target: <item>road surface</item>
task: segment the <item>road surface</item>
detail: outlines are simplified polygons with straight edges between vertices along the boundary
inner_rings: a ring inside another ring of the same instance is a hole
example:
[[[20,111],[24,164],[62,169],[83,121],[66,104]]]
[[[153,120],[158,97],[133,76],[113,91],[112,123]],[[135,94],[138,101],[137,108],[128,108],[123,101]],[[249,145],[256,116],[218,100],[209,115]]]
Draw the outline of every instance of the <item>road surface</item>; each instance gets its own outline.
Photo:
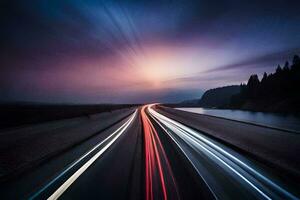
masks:
[[[262,163],[249,157],[236,149],[232,148],[200,131],[162,114],[163,112],[151,105],[147,105],[138,109],[132,114],[110,128],[46,163],[29,173],[7,182],[2,182],[1,193],[2,199],[131,199],[144,199],[148,200],[157,199],[294,199],[299,199],[299,193],[296,182],[287,183],[280,180],[281,178]]]

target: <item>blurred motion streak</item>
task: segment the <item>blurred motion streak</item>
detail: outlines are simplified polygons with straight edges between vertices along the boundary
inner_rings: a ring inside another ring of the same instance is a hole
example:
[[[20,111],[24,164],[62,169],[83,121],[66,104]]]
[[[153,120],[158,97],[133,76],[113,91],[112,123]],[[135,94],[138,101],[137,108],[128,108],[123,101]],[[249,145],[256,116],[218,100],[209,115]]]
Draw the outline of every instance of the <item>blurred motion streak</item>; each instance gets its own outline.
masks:
[[[145,111],[147,106],[144,106],[141,111],[142,120],[143,124],[144,132],[145,164],[146,182],[146,200],[161,199],[162,197],[158,194],[162,194],[165,200],[171,197],[172,195],[172,199],[179,199],[178,191],[174,176],[168,160],[164,149],[159,138],[158,134],[153,125],[147,116]],[[161,188],[158,188],[160,184]],[[166,181],[169,179],[169,182]],[[157,179],[159,176],[159,180]]]

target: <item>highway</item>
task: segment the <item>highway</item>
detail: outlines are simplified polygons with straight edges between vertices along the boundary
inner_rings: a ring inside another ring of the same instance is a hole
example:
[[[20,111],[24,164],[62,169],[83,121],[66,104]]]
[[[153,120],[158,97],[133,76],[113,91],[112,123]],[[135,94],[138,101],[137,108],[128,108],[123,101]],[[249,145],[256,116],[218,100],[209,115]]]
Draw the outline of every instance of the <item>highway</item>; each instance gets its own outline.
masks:
[[[198,130],[168,117],[153,105],[146,105],[137,109],[129,116],[104,132],[69,151],[52,160],[50,164],[45,163],[45,167],[39,169],[39,173],[31,173],[15,186],[13,181],[7,186],[2,188],[1,192],[3,199],[143,199],[147,200],[162,199],[275,199],[298,199],[297,186],[292,181],[291,186],[281,181],[277,174],[272,172],[262,163],[253,159]],[[49,173],[49,169],[55,169],[51,175],[47,176],[41,175]],[[39,180],[39,184],[34,183],[34,180]],[[23,188],[20,193],[16,188]],[[29,184],[26,188],[24,184]]]
[[[182,152],[188,159],[198,173],[200,177],[204,180],[216,199],[297,199],[297,197],[282,188],[260,172],[256,170],[255,166],[241,155],[234,151],[217,142],[212,140],[199,132],[194,130],[160,114],[149,107],[149,113],[155,120],[165,131],[169,136],[178,146]]]

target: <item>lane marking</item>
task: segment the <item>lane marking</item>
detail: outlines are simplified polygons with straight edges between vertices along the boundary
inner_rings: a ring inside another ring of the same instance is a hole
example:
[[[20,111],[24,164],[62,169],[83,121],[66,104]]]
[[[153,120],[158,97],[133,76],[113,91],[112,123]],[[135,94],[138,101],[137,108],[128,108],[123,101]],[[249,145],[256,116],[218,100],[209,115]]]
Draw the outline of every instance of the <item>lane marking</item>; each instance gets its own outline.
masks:
[[[105,139],[99,143],[90,150],[83,155],[81,157],[71,164],[62,172],[47,184],[41,189],[28,199],[31,200],[32,200],[36,198],[41,194],[48,188],[64,175],[89,155],[93,152],[104,143],[112,137],[124,127],[130,120],[130,119],[127,121],[120,127],[116,130],[109,136]]]
[[[135,117],[135,115],[136,117],[137,109],[132,116],[125,124],[121,130],[119,129],[117,130],[106,139],[107,140],[116,133],[119,132],[111,141],[107,144],[97,153],[81,167],[55,191],[48,199],[49,200],[54,200],[59,198],[71,185],[71,184],[75,182],[77,178],[81,175],[105,152],[120,136],[124,133],[127,128],[131,123]],[[102,144],[104,142],[103,140]]]
[[[229,165],[212,152],[200,144],[194,139],[190,136],[186,134],[179,129],[175,126],[173,124],[173,126],[165,121],[165,125],[170,128],[171,127],[172,127],[176,129],[183,134],[181,136],[179,135],[185,142],[189,143],[191,142],[192,143],[196,146],[198,146],[200,147],[214,157],[222,163],[236,174],[249,184],[263,196],[267,199],[270,200],[272,199],[269,197],[253,184],[247,179],[239,173]],[[160,120],[162,120],[161,118]],[[189,140],[190,142],[188,142]]]
[[[172,127],[176,129],[177,131],[181,132],[181,138],[185,140],[186,139],[199,146],[218,160],[226,166],[251,186],[263,196],[267,199],[272,199],[262,191],[253,183],[245,177],[233,167],[217,155],[199,143],[196,139],[198,139],[210,148],[211,148],[215,151],[223,156],[227,159],[229,159],[225,157],[228,156],[233,163],[236,165],[240,164],[249,171],[257,176],[279,192],[292,199],[298,199],[297,197],[282,188],[246,164],[234,156],[215,144],[203,137],[202,137],[196,132],[173,120],[164,116],[150,108],[149,109],[150,113],[169,128]],[[231,160],[233,160],[238,163],[235,163]],[[169,136],[171,135],[167,132]],[[248,173],[250,172],[245,171]]]
[[[151,115],[152,118],[168,135],[179,148],[188,160],[199,175],[201,177],[205,184],[208,188],[216,200],[218,199],[216,195],[213,191],[211,187],[204,178],[197,167],[195,165],[187,154],[184,150],[180,145],[178,141],[176,140],[172,134],[170,134],[168,130],[163,126],[162,125],[158,120],[159,119],[157,119]]]
[[[123,125],[116,130],[109,136],[105,139],[96,145],[90,150],[78,159],[65,169],[65,170],[52,180],[46,185],[32,196],[29,199],[31,200],[36,198],[40,195],[48,188],[64,175],[69,171],[75,166],[92,153],[103,144],[114,136],[115,136],[112,140],[111,142],[110,142],[105,146],[96,154],[83,166],[78,170],[62,185],[47,199],[56,199],[74,182],[91,164],[112,145],[114,141],[118,139],[120,136],[126,129],[131,123],[135,117],[137,112],[137,110],[135,110],[130,119],[126,121]],[[92,160],[94,161],[92,162],[88,162]]]

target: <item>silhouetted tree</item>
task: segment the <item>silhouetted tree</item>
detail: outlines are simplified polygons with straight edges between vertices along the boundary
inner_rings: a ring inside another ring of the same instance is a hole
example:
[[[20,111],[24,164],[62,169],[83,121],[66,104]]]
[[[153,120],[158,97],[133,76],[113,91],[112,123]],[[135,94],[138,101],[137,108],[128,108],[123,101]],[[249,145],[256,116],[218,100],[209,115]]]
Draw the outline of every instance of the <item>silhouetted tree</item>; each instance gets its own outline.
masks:
[[[265,71],[263,77],[259,86],[258,96],[265,98],[267,95],[268,94],[264,91],[267,89],[268,76],[266,72]]]
[[[261,81],[260,82],[257,75],[251,75],[248,81],[247,85],[241,84],[241,91],[239,94],[232,96],[231,101],[231,105],[236,107],[240,107],[249,100],[259,102],[265,102],[267,106],[268,104],[272,105],[277,102],[299,102],[295,104],[300,106],[300,93],[299,89],[300,83],[300,58],[298,55],[294,55],[291,67],[288,61],[286,61],[283,68],[279,65],[278,65],[274,74],[269,74],[269,75],[265,72]],[[284,105],[290,105],[288,103]]]
[[[276,70],[276,74],[277,72],[278,74],[282,72],[282,69],[280,65],[278,65]]]
[[[290,70],[290,65],[288,61],[287,61],[284,66],[283,68],[283,72],[284,71],[286,72]]]
[[[293,65],[300,65],[300,57],[297,55],[296,54],[293,58]]]
[[[267,81],[268,76],[266,72],[265,71],[261,82],[264,83]]]
[[[255,98],[257,96],[260,82],[257,75],[255,74],[253,75],[251,75],[249,79],[247,84],[248,96],[250,98]]]
[[[291,89],[290,94],[294,91],[295,94],[293,96],[300,98],[300,93],[299,89],[300,81],[300,57],[297,55],[296,54],[293,58],[293,65],[291,67],[291,73],[289,78],[292,86],[291,85]]]

